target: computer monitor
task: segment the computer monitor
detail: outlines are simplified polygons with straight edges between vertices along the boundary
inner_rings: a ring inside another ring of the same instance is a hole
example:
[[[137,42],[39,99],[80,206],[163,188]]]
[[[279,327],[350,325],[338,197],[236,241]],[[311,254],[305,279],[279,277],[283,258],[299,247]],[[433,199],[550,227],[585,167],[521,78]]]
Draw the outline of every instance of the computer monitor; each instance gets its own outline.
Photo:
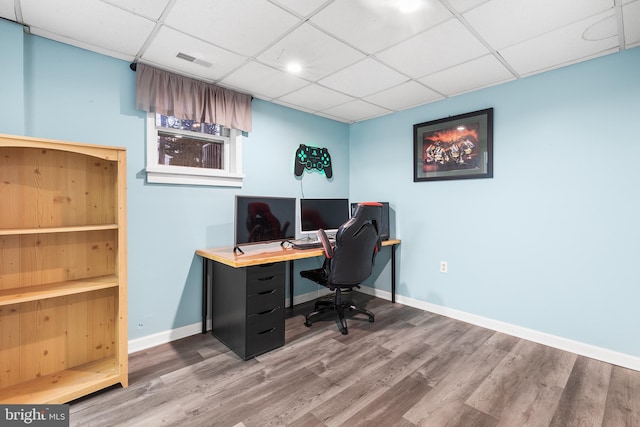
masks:
[[[335,234],[340,226],[350,218],[349,203],[348,199],[342,198],[308,199],[300,199],[300,220],[301,236],[309,238],[321,228],[330,235]]]
[[[235,201],[235,245],[271,242],[295,239],[296,198],[249,196],[237,195]]]

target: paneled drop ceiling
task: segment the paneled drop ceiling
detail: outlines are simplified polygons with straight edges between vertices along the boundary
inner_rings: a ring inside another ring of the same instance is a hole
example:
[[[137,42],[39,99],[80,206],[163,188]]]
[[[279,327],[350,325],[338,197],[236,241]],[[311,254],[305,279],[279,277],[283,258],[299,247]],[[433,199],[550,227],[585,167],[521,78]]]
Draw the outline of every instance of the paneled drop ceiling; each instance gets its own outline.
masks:
[[[55,0],[0,0],[0,17],[23,24],[29,33],[131,62],[140,62],[246,93],[261,99],[347,123],[360,121],[627,49],[640,46],[640,0]],[[398,8],[412,4],[418,8],[409,13]],[[296,73],[287,70],[290,63],[297,63],[300,68]]]

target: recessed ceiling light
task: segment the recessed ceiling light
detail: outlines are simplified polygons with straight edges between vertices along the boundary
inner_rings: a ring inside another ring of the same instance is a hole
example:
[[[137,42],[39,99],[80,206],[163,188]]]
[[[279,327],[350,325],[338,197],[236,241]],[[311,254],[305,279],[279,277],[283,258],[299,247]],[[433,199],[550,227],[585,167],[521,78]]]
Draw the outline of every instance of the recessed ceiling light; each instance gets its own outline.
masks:
[[[287,66],[286,68],[288,72],[293,73],[299,73],[302,69],[302,67],[300,63],[294,62],[290,62]]]
[[[410,13],[414,12],[420,8],[421,4],[421,0],[397,0],[396,5],[396,6],[401,12],[406,13]]]

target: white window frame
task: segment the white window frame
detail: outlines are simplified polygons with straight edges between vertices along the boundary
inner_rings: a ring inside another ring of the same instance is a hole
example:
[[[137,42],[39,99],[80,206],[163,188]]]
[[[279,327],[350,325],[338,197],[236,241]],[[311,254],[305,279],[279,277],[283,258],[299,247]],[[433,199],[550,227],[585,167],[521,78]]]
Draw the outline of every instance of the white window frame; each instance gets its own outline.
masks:
[[[242,187],[244,176],[242,172],[242,145],[243,139],[241,130],[235,129],[230,129],[230,136],[227,137],[161,127],[156,127],[156,113],[147,113],[147,161],[146,166],[147,182],[152,183],[199,185],[237,187]],[[165,165],[158,164],[158,128],[163,132],[194,137],[201,139],[208,139],[218,143],[223,143],[223,169],[212,169]]]

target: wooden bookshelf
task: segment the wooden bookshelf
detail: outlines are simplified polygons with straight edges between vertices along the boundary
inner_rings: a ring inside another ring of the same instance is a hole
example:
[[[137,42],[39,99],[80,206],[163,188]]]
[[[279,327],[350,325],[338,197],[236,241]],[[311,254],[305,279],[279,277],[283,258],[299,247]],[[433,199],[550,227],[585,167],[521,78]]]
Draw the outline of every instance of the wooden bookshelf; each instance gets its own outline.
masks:
[[[128,385],[127,314],[126,185],[126,152],[123,148],[5,135],[0,135],[0,336],[0,403],[33,404],[64,403],[114,384]]]
[[[88,225],[80,226],[60,227],[40,228],[18,229],[0,229],[0,236],[5,235],[41,234],[60,233],[86,231],[109,230],[118,230],[118,224],[106,224],[104,225]]]
[[[18,384],[0,389],[0,401],[4,404],[18,404],[65,403],[119,382],[121,375],[117,358],[113,355],[108,357],[90,362]]]

